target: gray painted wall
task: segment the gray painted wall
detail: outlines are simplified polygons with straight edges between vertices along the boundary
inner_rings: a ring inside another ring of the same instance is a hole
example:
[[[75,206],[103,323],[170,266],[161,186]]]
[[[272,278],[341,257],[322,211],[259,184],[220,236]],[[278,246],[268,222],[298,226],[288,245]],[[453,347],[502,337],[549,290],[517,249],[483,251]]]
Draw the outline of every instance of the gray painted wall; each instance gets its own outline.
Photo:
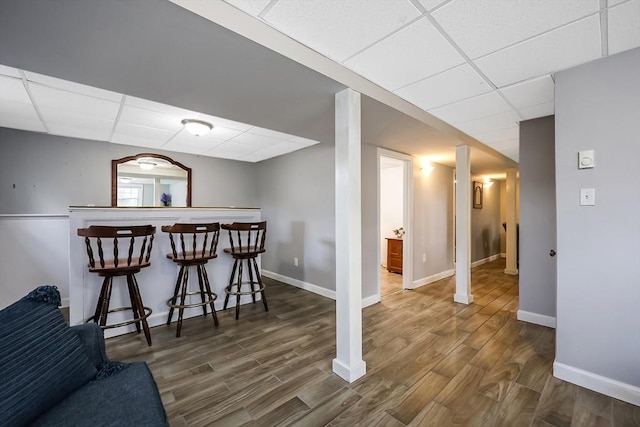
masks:
[[[380,232],[378,224],[378,219],[379,215],[378,210],[378,166],[377,147],[366,144],[362,144],[361,159],[362,159],[361,170],[361,177],[362,183],[361,190],[362,210],[361,214],[362,220],[362,298],[366,298],[378,294],[377,282],[379,268],[378,252],[380,237]]]
[[[258,163],[254,166],[256,171],[257,204],[262,208],[262,216],[269,224],[266,253],[262,257],[262,268],[286,276],[328,289],[335,290],[335,231],[334,146],[327,144],[320,144],[297,152]],[[293,257],[298,257],[299,265],[294,267]]]
[[[554,116],[520,122],[520,225],[519,310],[551,317],[556,317],[556,258],[549,257],[549,251],[556,248],[555,156]]]
[[[70,205],[84,205],[111,206],[111,160],[149,151],[145,148],[56,136],[4,128],[0,128],[0,214],[66,214]],[[249,163],[157,150],[152,151],[166,155],[192,168],[192,206],[258,206],[255,196],[255,169],[253,164]]]
[[[640,156],[640,48],[558,73],[556,77],[556,192],[557,214],[557,329],[556,362],[638,387],[640,382],[640,170],[638,163]],[[595,169],[577,170],[577,151],[595,149]],[[579,189],[596,188],[596,206],[579,206]]]
[[[414,281],[453,269],[453,235],[454,231],[453,214],[454,195],[453,190],[454,169],[434,163],[434,170],[426,176],[420,172],[420,161],[414,161],[414,213],[414,255],[413,259],[414,271]],[[426,254],[426,262],[422,261],[422,254]]]
[[[500,220],[500,194],[501,186],[495,183],[489,188],[485,183],[483,191],[483,205],[482,209],[471,209],[471,261],[474,262],[496,255],[500,254],[500,231],[502,227]],[[475,177],[475,180],[482,181],[484,177]]]

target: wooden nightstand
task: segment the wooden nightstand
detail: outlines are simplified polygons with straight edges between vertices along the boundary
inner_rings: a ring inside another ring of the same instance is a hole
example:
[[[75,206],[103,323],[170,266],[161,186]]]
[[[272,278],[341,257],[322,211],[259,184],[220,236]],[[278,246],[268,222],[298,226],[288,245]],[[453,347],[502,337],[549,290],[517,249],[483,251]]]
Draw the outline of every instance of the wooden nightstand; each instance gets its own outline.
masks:
[[[402,274],[403,266],[403,240],[396,238],[387,238],[388,245],[387,252],[387,270],[390,272],[398,273]]]

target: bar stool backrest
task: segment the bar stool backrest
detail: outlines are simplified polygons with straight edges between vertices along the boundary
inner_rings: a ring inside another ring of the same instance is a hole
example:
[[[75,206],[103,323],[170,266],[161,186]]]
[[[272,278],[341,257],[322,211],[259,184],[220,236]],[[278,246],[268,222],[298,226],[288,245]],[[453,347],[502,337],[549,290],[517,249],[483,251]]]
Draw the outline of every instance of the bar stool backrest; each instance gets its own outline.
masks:
[[[77,235],[85,238],[85,243],[89,260],[89,267],[93,270],[123,269],[147,267],[150,263],[150,258],[156,227],[151,225],[133,226],[93,226],[87,228],[77,229]],[[105,256],[105,246],[108,251],[112,245],[112,257]],[[94,255],[94,246],[98,254],[97,261]]]
[[[171,226],[162,226],[162,231],[169,233],[172,250],[173,259],[177,260],[182,259],[208,259],[215,258],[218,244],[220,228],[220,223],[189,224],[177,223]],[[174,238],[174,234],[179,236],[179,248],[176,248],[176,243]]]
[[[267,226],[267,221],[260,222],[244,223],[236,222],[229,224],[222,224],[221,229],[228,230],[231,247],[229,251],[232,255],[251,254],[257,254],[265,252],[265,245]]]

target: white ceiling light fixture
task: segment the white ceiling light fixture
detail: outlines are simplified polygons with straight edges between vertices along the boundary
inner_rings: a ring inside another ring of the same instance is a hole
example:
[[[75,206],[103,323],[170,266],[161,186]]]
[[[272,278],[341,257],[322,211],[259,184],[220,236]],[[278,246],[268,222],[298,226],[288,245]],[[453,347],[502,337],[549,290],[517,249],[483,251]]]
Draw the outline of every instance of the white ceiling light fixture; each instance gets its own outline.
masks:
[[[181,122],[188,132],[196,136],[201,136],[209,132],[213,127],[213,125],[207,122],[201,120],[193,119],[183,119]]]
[[[148,159],[140,159],[138,160],[137,161],[138,165],[144,170],[150,170],[154,168],[154,167],[158,164]]]

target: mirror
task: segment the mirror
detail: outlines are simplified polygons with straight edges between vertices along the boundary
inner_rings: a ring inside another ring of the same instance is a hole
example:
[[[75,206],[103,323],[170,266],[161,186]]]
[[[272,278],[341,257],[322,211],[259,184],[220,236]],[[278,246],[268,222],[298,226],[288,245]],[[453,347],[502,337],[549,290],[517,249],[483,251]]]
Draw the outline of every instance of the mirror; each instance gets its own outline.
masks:
[[[149,153],[143,153],[133,156],[126,157],[112,161],[112,184],[111,207],[160,207],[164,206],[181,207],[191,207],[191,169],[176,161],[166,156]]]

